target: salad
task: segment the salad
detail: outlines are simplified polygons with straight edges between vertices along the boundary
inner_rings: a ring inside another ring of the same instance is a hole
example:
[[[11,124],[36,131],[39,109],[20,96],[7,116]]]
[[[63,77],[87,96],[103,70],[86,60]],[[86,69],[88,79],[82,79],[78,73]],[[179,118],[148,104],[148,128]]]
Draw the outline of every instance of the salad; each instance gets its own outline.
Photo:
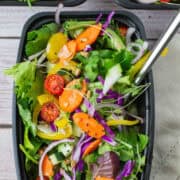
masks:
[[[78,180],[82,179],[91,180],[128,180],[137,179],[142,172],[145,164],[145,157],[143,153],[148,143],[148,136],[142,133],[140,129],[143,122],[143,117],[139,117],[138,112],[138,105],[135,100],[148,88],[150,84],[145,84],[137,86],[133,82],[136,75],[146,61],[149,55],[147,42],[141,39],[135,39],[135,27],[128,27],[124,24],[120,24],[113,19],[115,12],[111,12],[105,21],[103,19],[103,14],[100,14],[95,21],[71,20],[66,20],[62,25],[55,23],[46,24],[38,29],[27,32],[27,40],[24,49],[25,59],[21,62],[9,69],[5,70],[5,73],[14,77],[15,83],[15,89],[18,111],[24,126],[24,131],[23,144],[19,144],[20,149],[24,155],[26,161],[24,161],[28,179],[53,180]]]

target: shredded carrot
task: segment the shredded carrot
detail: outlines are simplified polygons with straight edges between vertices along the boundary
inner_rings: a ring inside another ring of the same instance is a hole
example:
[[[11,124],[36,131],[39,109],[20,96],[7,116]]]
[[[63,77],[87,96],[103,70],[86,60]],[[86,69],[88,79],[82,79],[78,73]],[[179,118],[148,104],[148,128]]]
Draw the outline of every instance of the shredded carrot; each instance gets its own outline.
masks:
[[[43,161],[42,168],[43,176],[52,177],[54,175],[53,166],[52,162],[51,161],[48,157],[47,155],[46,155]]]
[[[85,150],[83,154],[83,157],[89,154],[95,150],[96,150],[99,145],[101,142],[101,140],[99,139],[97,139],[95,140],[89,144],[89,145]]]
[[[87,114],[83,112],[78,112],[80,113],[75,113],[73,116],[73,120],[78,127],[88,134],[88,135],[97,139],[99,139],[103,136],[105,135],[105,131],[104,128],[98,121],[91,117]]]
[[[93,25],[89,27],[78,36],[76,40],[77,44],[77,51],[81,51],[81,50],[85,49],[86,45],[90,45],[94,43],[99,35],[101,31],[102,24],[96,24],[98,25]]]
[[[79,107],[83,99],[83,95],[86,93],[87,89],[86,81],[84,79],[81,83],[80,80],[81,79],[76,79],[67,84],[67,85],[63,92],[59,98],[59,102],[60,108],[61,109],[66,112],[72,112],[77,108]],[[79,85],[81,86],[80,89],[76,89],[76,86],[80,86]]]
[[[98,176],[94,179],[97,180],[115,180],[112,178],[104,177]]]

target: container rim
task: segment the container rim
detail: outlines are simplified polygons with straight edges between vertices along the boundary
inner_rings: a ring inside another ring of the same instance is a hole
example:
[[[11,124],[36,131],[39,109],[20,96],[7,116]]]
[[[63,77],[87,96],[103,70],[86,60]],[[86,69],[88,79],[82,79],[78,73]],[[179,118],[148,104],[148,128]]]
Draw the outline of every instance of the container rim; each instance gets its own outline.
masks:
[[[156,10],[178,10],[180,8],[180,4],[178,7],[178,5],[168,4],[142,4],[134,1],[134,2],[131,0],[114,0],[116,4],[117,4],[125,8],[130,9],[144,9],[149,10],[147,9]]]
[[[25,2],[19,2],[15,0],[0,0],[0,5],[3,6],[27,6],[27,3]],[[57,6],[59,2],[57,1],[59,0],[48,1],[46,0],[42,1],[43,0],[36,2],[32,3],[33,6]],[[63,4],[66,7],[70,7],[77,6],[85,2],[87,0],[65,0],[65,3],[64,1],[63,3],[64,0],[61,0]]]

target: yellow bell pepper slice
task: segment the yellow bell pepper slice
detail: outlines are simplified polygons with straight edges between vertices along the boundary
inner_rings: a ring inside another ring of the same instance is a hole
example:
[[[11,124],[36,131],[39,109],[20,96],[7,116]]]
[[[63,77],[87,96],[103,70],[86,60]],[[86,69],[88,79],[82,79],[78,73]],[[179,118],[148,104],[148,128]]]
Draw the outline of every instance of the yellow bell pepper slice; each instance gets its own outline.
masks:
[[[53,68],[49,70],[48,74],[55,74],[61,69],[65,69],[70,70],[74,73],[72,74],[77,74],[78,69],[79,71],[78,65],[79,64],[73,61],[63,61],[65,62],[61,62],[57,63],[54,67],[51,67]]]
[[[108,120],[107,123],[108,126],[112,126],[123,125],[130,126],[138,124],[140,121],[138,120],[131,120],[133,121],[127,120],[117,120],[113,119],[115,120]]]
[[[37,136],[38,136],[43,139],[50,140],[59,140],[63,139],[68,138],[72,135],[72,127],[69,123],[65,128],[62,129],[62,132],[48,133],[48,134],[43,132],[39,130],[37,132]]]
[[[57,120],[53,123],[59,128],[63,128],[67,126],[68,124],[68,119],[64,118]]]
[[[68,40],[66,35],[60,32],[53,34],[49,40],[47,46],[46,50],[47,58],[51,63],[55,63],[59,60],[58,55],[58,54],[60,50],[64,45],[65,43],[66,45],[67,40]]]
[[[57,106],[59,104],[57,99],[52,95],[48,94],[41,94],[43,95],[39,95],[37,98],[40,105],[44,105],[42,104],[49,102],[54,102]]]
[[[130,75],[130,79],[132,82],[134,78],[137,73],[138,73],[145,63],[150,55],[150,52],[147,52],[144,56],[137,61],[137,63],[132,66],[128,72],[129,77]]]

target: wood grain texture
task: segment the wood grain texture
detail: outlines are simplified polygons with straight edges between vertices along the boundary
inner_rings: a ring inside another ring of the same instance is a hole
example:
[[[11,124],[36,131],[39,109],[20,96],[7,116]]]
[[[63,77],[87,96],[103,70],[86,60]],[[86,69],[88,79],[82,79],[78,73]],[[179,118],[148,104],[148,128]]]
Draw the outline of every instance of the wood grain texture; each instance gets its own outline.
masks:
[[[0,151],[0,180],[16,180],[16,174],[14,158],[12,140],[12,134],[11,129],[0,129],[0,133],[1,141],[0,139],[1,144]]]
[[[12,93],[13,83],[12,78],[9,77],[4,75],[3,70],[9,67],[10,67],[16,63],[16,59],[19,42],[19,39],[0,39],[0,124],[12,124],[12,101]]]
[[[27,19],[38,12],[47,11],[55,11],[56,7],[34,7],[31,9],[27,7],[6,7],[2,6],[4,7],[0,7],[0,37],[20,37],[23,26]],[[155,39],[159,37],[159,36],[163,31],[169,23],[177,11],[173,10],[164,10],[166,11],[158,10],[149,11],[147,10],[127,10],[136,14],[142,21],[145,26],[146,31],[148,39]],[[85,3],[79,6],[71,8],[64,8],[64,11],[81,11],[90,10],[94,11],[99,10],[97,11],[112,10],[123,10],[123,8],[117,5],[112,1],[108,0],[99,0],[101,1],[93,0],[87,0]]]

